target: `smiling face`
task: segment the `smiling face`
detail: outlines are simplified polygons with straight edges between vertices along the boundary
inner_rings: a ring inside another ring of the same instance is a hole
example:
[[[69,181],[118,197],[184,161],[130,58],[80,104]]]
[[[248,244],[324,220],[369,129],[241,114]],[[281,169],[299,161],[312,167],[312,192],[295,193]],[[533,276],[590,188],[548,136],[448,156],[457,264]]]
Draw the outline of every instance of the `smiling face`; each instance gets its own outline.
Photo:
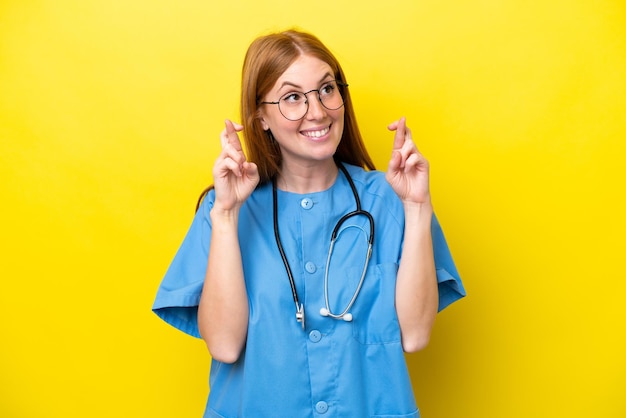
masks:
[[[307,94],[308,110],[302,119],[295,121],[288,120],[281,113],[277,104],[265,104],[260,107],[260,119],[263,129],[270,131],[280,147],[282,156],[282,165],[310,167],[334,164],[332,159],[341,139],[344,126],[344,106],[334,110],[329,110],[320,103],[318,93],[314,91]],[[276,102],[290,93],[301,93],[322,88],[326,83],[335,79],[332,69],[326,62],[309,55],[300,55],[278,79],[271,90],[262,99],[263,101]],[[296,96],[288,96],[289,101]]]

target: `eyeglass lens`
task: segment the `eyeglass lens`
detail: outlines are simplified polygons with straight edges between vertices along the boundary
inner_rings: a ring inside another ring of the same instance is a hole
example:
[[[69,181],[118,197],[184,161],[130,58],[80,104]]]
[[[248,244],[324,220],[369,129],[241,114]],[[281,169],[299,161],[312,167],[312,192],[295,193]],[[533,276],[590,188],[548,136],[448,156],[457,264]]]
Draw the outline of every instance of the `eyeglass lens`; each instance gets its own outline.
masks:
[[[306,115],[309,105],[308,94],[316,93],[321,104],[328,110],[336,110],[343,106],[343,98],[339,90],[337,82],[333,80],[325,83],[318,89],[310,91],[306,93],[302,92],[290,92],[284,95],[279,99],[278,106],[281,113],[286,119],[293,120],[300,120]]]

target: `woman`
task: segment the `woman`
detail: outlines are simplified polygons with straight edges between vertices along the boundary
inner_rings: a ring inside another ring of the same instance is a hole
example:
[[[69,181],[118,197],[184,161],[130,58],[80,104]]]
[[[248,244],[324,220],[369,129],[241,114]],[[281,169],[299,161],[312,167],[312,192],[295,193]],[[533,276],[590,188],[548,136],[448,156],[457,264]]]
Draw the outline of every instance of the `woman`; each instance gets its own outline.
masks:
[[[294,30],[260,37],[250,45],[243,65],[241,107],[242,126],[227,120],[220,137],[223,148],[213,168],[214,188],[205,195],[188,233],[160,286],[153,309],[162,319],[185,332],[204,339],[212,357],[210,393],[204,417],[419,417],[403,353],[417,351],[427,345],[436,313],[465,294],[430,201],[428,161],[418,152],[403,118],[388,127],[394,134],[392,154],[386,174],[375,171],[358,129],[344,72],[330,51],[314,36]],[[244,154],[238,133],[244,135],[248,157]]]

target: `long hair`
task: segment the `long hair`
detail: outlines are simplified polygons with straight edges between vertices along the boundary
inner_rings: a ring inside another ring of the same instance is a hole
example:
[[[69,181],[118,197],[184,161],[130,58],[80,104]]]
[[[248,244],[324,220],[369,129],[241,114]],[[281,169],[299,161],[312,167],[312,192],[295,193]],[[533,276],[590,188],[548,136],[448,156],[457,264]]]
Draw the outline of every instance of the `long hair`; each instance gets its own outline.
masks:
[[[269,182],[279,172],[282,158],[278,143],[271,136],[271,132],[263,130],[259,105],[260,101],[273,87],[278,79],[291,64],[303,55],[312,56],[326,63],[330,66],[337,81],[347,84],[347,80],[339,63],[329,49],[314,35],[296,30],[289,30],[283,32],[266,35],[255,39],[249,47],[245,57],[242,72],[241,97],[240,107],[243,136],[248,160],[257,164],[260,177],[259,185]],[[339,161],[373,170],[376,168],[364,145],[357,123],[348,87],[340,87],[345,109],[343,134],[334,157]],[[198,207],[203,197],[211,188],[207,188],[198,201]]]
[[[260,120],[259,102],[273,87],[278,79],[290,65],[302,55],[308,55],[321,60],[330,66],[337,81],[347,84],[347,80],[338,61],[326,46],[313,35],[295,30],[289,30],[284,32],[267,35],[256,39],[250,46],[245,57],[242,73],[241,100],[241,120],[244,127],[243,135],[248,153],[248,159],[256,163],[259,169],[260,184],[267,182],[278,173],[282,157],[277,142],[271,140],[270,133],[263,130]],[[359,131],[348,88],[341,88],[345,109],[343,134],[335,155],[337,160],[373,170],[375,167],[366,149]]]

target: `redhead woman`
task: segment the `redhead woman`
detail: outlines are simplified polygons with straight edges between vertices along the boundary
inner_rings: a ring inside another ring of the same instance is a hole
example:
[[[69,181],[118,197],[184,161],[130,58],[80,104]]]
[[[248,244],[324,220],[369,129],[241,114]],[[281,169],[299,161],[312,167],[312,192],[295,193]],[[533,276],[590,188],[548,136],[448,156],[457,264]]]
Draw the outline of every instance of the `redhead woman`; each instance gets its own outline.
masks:
[[[209,398],[204,416],[217,418],[258,417],[419,417],[404,355],[427,346],[437,312],[466,294],[430,201],[429,164],[416,146],[403,117],[389,125],[390,158],[386,172],[376,170],[361,137],[352,105],[348,80],[334,55],[314,35],[292,30],[260,37],[250,45],[243,64],[240,124],[227,120],[220,136],[222,150],[213,167],[214,185],[203,196],[189,230],[159,287],[153,309],[163,320],[186,333],[204,339],[212,358]]]

